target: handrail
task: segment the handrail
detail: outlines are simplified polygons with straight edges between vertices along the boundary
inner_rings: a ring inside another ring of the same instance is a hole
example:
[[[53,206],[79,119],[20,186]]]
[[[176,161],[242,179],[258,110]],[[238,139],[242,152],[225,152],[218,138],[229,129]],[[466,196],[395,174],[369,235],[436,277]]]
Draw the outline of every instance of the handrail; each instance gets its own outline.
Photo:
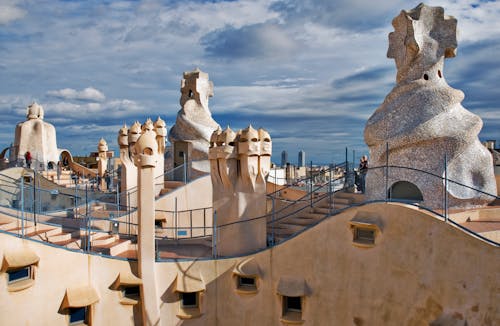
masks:
[[[345,168],[347,164],[345,163],[347,162],[341,162],[343,163],[332,165],[330,165],[328,169],[321,170],[320,169],[319,174],[323,174],[325,175],[328,171],[328,173],[332,170],[338,168]],[[313,177],[317,177],[319,175],[313,176],[311,172],[311,175],[294,181],[295,184],[302,182],[305,182],[309,180],[313,181],[312,180]],[[293,187],[295,187],[294,184],[289,184],[280,189],[266,195],[270,196],[283,190]],[[288,180],[287,179],[287,178],[279,178],[280,179]],[[343,179],[341,178],[343,177],[339,178],[337,179]],[[278,178],[274,178],[277,179],[278,179]]]

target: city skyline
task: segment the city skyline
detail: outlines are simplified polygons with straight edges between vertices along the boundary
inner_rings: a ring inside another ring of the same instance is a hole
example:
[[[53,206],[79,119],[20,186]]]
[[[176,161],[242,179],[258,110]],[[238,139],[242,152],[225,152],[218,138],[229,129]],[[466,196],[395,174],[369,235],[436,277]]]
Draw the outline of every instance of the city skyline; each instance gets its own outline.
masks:
[[[45,108],[45,120],[56,127],[58,147],[68,149],[76,155],[86,155],[95,150],[102,136],[117,154],[116,135],[122,125],[160,116],[171,129],[178,111],[182,73],[198,67],[208,73],[214,84],[214,96],[210,101],[212,116],[223,128],[229,124],[232,129],[245,128],[248,124],[268,130],[273,140],[273,162],[279,164],[282,150],[295,154],[304,148],[308,160],[320,163],[339,162],[345,158],[345,146],[358,157],[369,152],[362,137],[365,123],[395,84],[396,69],[393,60],[387,58],[387,34],[392,31],[391,21],[402,9],[411,10],[419,2],[387,1],[373,3],[366,1],[158,1],[30,1],[1,0],[0,5],[0,78],[0,112],[3,124],[0,130],[0,147],[5,148],[14,140],[15,124],[25,120],[25,108],[35,100]],[[500,3],[487,1],[431,1],[428,5],[445,7],[445,14],[457,17],[459,31],[457,57],[445,61],[445,77],[450,85],[465,92],[464,107],[482,118],[484,123],[479,139],[500,139],[500,89],[494,87],[500,79],[500,60],[492,54],[500,49]]]

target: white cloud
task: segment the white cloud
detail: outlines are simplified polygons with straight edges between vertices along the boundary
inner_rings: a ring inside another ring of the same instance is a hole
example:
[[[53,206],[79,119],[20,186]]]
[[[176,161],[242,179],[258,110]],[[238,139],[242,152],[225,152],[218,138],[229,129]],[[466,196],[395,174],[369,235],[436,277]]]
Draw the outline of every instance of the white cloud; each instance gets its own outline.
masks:
[[[26,14],[26,11],[18,7],[16,1],[14,1],[4,0],[3,3],[0,3],[0,25],[6,25],[13,21],[23,18]]]
[[[394,83],[396,70],[393,60],[386,57],[388,43],[387,34],[394,29],[389,22],[403,9],[408,10],[418,4],[399,1],[302,0],[168,1],[44,1],[32,0],[12,1],[0,0],[0,6],[11,8],[7,16],[10,24],[2,25],[2,41],[0,45],[0,75],[5,82],[0,84],[0,114],[3,128],[13,132],[16,123],[25,119],[26,107],[35,99],[45,107],[45,119],[56,126],[61,139],[67,139],[70,151],[73,142],[83,146],[88,136],[109,131],[112,140],[116,138],[116,126],[161,115],[170,127],[174,124],[179,105],[179,87],[183,72],[198,67],[208,73],[215,86],[215,96],[209,104],[218,123],[245,127],[251,121],[257,120],[258,125],[272,131],[276,147],[284,149],[291,144],[321,143],[325,151],[334,151],[338,147],[334,142],[363,145],[362,132],[366,118],[380,105]],[[445,75],[450,84],[463,90],[466,96],[463,106],[483,116],[485,127],[498,120],[494,113],[500,109],[497,99],[500,61],[495,55],[500,45],[499,1],[436,0],[431,4],[444,6],[446,14],[456,16],[460,33],[458,56],[445,64]],[[265,55],[248,55],[236,60],[235,47],[223,43],[224,39],[218,38],[208,45],[221,50],[209,56],[202,41],[206,35],[221,30],[238,31],[231,40],[242,49],[256,49]],[[253,42],[240,31],[253,30],[255,47],[248,46]],[[0,9],[0,24],[6,23],[7,10]],[[293,138],[290,131],[304,136],[304,140]],[[89,149],[95,150],[95,141],[90,141]],[[287,8],[278,7],[279,3],[293,5]],[[12,140],[0,138],[0,145]]]
[[[71,100],[78,100],[93,101],[100,102],[106,99],[105,98],[104,94],[100,91],[92,87],[88,87],[80,91],[74,90],[76,89],[67,88],[59,90],[51,91],[47,92],[48,95],[52,96],[66,99]]]

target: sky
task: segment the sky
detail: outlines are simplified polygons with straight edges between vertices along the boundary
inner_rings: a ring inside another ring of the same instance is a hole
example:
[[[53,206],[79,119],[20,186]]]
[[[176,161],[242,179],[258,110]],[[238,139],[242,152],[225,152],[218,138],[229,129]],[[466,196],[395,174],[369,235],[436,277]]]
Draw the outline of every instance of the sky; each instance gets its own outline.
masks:
[[[394,61],[387,58],[388,33],[392,31],[391,21],[402,9],[410,10],[419,4],[411,1],[335,0],[242,0],[230,1],[174,0],[170,1],[52,0],[0,0],[0,151],[14,141],[15,125],[26,119],[26,107],[35,100],[45,108],[45,120],[56,127],[58,147],[68,149],[75,155],[87,155],[96,149],[101,136],[117,154],[117,132],[122,125],[160,116],[171,128],[180,109],[179,101],[182,73],[198,67],[209,75],[214,84],[214,95],[209,104],[213,117],[222,127],[244,128],[249,124],[267,129],[273,139],[273,162],[280,163],[281,151],[287,150],[290,163],[296,163],[299,149],[305,150],[307,162],[327,163],[343,161],[346,147],[358,157],[369,152],[362,137],[365,123],[395,85],[396,71]],[[490,1],[444,0],[425,3],[434,6],[443,6],[446,14],[458,18],[458,42],[457,57],[445,61],[444,75],[449,85],[466,93],[462,106],[483,118],[484,127],[479,135],[481,140],[500,138],[500,2]]]

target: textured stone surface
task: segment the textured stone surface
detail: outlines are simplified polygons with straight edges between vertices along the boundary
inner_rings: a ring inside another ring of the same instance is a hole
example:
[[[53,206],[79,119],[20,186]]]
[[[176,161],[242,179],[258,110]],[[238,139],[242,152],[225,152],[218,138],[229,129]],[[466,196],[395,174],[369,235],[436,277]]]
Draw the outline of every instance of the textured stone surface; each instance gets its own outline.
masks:
[[[210,141],[209,156],[213,189],[213,207],[216,214],[216,224],[220,226],[230,223],[245,221],[252,218],[262,216],[266,213],[266,178],[269,173],[271,164],[272,146],[271,138],[268,132],[263,129],[256,130],[252,126],[248,127],[235,133],[229,127],[223,131],[219,129],[213,132]],[[253,222],[237,223],[220,228],[218,251],[223,256],[239,254],[266,247],[266,218],[253,220]]]
[[[389,165],[403,166],[423,170],[438,176],[438,177],[415,171],[393,168],[389,170],[389,187],[397,181],[408,181],[417,186],[423,194],[424,205],[435,208],[443,207],[444,182],[440,177],[444,175],[445,166],[443,158],[447,157],[447,174],[450,179],[487,193],[496,194],[496,188],[491,155],[479,141],[478,134],[482,126],[482,119],[463,108],[461,103],[464,97],[463,91],[454,89],[448,85],[444,77],[443,68],[444,59],[454,57],[457,44],[456,37],[456,19],[445,15],[442,7],[431,7],[421,4],[412,10],[402,12],[392,21],[395,31],[389,34],[389,44],[388,57],[395,59],[397,70],[397,84],[370,118],[365,127],[365,141],[370,149],[370,168],[386,165],[386,143],[389,147]],[[480,206],[489,203],[493,198],[471,189],[450,182],[447,190],[450,207]],[[383,169],[371,169],[367,176],[367,196],[371,199],[385,199],[385,173]]]
[[[32,167],[40,168],[40,163],[45,169],[50,161],[55,166],[59,160],[59,152],[57,146],[56,135],[56,131],[53,125],[44,121],[44,111],[42,106],[36,103],[32,103],[27,109],[27,120],[18,124],[16,127],[13,151],[11,154],[11,162],[19,161],[24,162],[24,154],[30,150],[33,160]]]
[[[176,141],[190,141],[193,145],[192,160],[206,160],[208,156],[209,141],[213,131],[220,127],[212,117],[208,106],[209,98],[213,96],[213,84],[209,79],[209,75],[198,69],[191,72],[185,72],[181,84],[181,93],[180,104],[182,108],[178,113],[175,125],[171,129],[169,133],[169,140],[172,144]]]

